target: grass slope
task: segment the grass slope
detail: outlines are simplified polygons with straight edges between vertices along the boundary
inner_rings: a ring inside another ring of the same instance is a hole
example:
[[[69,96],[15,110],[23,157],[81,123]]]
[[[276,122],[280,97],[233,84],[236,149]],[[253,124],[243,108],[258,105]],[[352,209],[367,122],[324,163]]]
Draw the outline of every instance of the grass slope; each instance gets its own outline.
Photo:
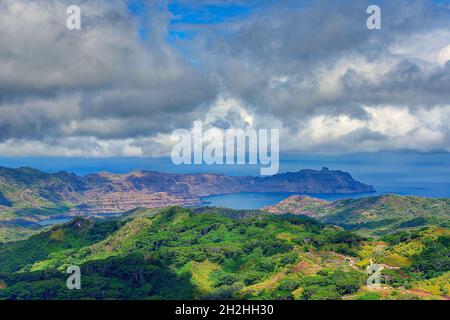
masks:
[[[383,196],[341,200],[331,203],[307,197],[292,196],[276,205],[264,209],[273,213],[281,213],[304,214],[314,217],[325,223],[337,225],[349,230],[357,231],[367,235],[375,235],[380,236],[391,233],[395,233],[401,230],[417,229],[424,226],[433,225],[443,227],[450,227],[450,199],[433,199],[417,197],[410,197],[391,195],[383,195]]]
[[[94,223],[83,220],[77,220],[67,225],[57,227],[21,242],[10,243],[0,247],[0,299],[236,299],[296,299],[311,300],[334,299],[384,299],[423,298],[443,299],[448,295],[446,283],[449,269],[449,244],[450,234],[448,229],[430,226],[380,238],[375,240],[320,222],[305,216],[240,213],[217,209],[189,210],[172,206],[157,213],[139,212],[128,220],[115,225],[111,222]],[[373,291],[365,286],[366,275],[364,271],[370,260],[385,265],[385,277],[390,283],[382,293]],[[82,291],[69,291],[65,286],[65,267],[76,264],[82,267]]]

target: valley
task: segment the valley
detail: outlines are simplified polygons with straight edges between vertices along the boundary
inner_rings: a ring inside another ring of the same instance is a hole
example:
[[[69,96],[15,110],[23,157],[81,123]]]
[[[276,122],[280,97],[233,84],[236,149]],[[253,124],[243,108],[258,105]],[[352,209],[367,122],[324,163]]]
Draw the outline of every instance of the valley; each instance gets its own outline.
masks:
[[[347,194],[375,191],[373,187],[356,181],[347,173],[325,169],[320,171],[308,170],[262,178],[254,177],[230,177],[218,174],[173,174],[145,171],[123,174],[99,173],[82,177],[64,172],[49,174],[28,168],[14,169],[0,168],[0,299],[14,300],[103,299],[249,299],[316,300],[448,300],[450,289],[450,199],[386,195],[327,201],[308,196],[291,196],[277,204],[257,210],[239,210],[205,206],[200,198],[211,195],[246,192],[324,193]],[[81,266],[83,290],[68,290],[65,284],[67,266]],[[367,286],[368,267],[373,263],[381,267],[381,286]]]
[[[237,210],[208,207],[191,208],[171,207],[160,209],[137,209],[113,220],[103,220],[79,217],[68,223],[50,227],[24,240],[0,244],[0,299],[234,299],[330,300],[448,300],[450,289],[450,233],[448,208],[441,209],[436,203],[423,206],[430,201],[447,201],[391,196],[375,197],[332,205],[350,214],[356,222],[383,219],[386,213],[380,203],[390,203],[393,217],[405,215],[407,220],[419,214],[427,219],[440,211],[440,225],[428,222],[386,232],[385,227],[373,224],[370,230],[353,230],[320,221],[325,219],[319,208],[330,203],[309,198],[293,198],[277,207],[280,212],[270,213],[271,208],[264,210]],[[65,269],[71,265],[80,265],[82,272],[82,290],[69,291],[65,285]],[[383,266],[381,287],[366,286],[367,268],[372,262]],[[294,203],[306,214],[287,214],[281,211]],[[370,216],[366,214],[368,203],[372,204]]]

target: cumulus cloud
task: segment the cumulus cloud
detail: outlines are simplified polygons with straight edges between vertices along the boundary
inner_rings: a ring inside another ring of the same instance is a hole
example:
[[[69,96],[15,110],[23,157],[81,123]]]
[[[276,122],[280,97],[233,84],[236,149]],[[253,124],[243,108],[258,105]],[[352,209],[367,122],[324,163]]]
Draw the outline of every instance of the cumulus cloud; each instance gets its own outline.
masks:
[[[299,150],[335,151],[348,150],[358,151],[409,148],[421,150],[450,149],[449,128],[445,123],[431,130],[427,122],[419,118],[432,111],[445,119],[447,110],[441,107],[450,101],[450,65],[442,62],[447,58],[445,49],[450,43],[449,24],[449,10],[429,1],[381,2],[383,30],[374,32],[367,30],[365,23],[368,1],[346,2],[315,1],[311,4],[295,9],[286,9],[279,6],[249,18],[225,40],[219,36],[202,52],[215,52],[204,59],[221,75],[227,89],[253,112],[254,122],[258,123],[262,117],[281,122],[284,129],[284,148]],[[396,126],[402,127],[401,117],[408,115],[417,119],[417,126],[412,130],[403,130],[400,137],[371,126],[377,114],[388,122],[399,116]],[[300,139],[299,132],[306,134],[310,130],[307,139]],[[322,141],[324,134],[331,130],[332,134],[325,136],[329,143]]]
[[[339,152],[354,152],[354,146],[358,144],[358,150],[370,152],[381,150],[395,150],[404,149],[430,151],[437,150],[445,150],[450,151],[446,142],[448,138],[448,122],[450,118],[450,105],[424,110],[412,111],[405,107],[401,108],[390,106],[370,106],[364,108],[368,115],[365,119],[356,119],[345,115],[335,116],[317,116],[310,120],[298,134],[297,138],[303,150],[311,150],[334,153]],[[294,144],[291,149],[296,149]]]
[[[210,76],[197,70],[183,60],[164,40],[165,32],[155,29],[151,35],[152,45],[148,45],[140,39],[137,22],[128,10],[126,1],[81,1],[83,29],[79,31],[71,31],[66,28],[66,7],[74,1],[47,0],[41,1],[19,0],[7,0],[1,4],[0,35],[0,123],[0,139],[41,139],[60,136],[64,137],[87,136],[106,139],[132,138],[145,135],[149,136],[168,131],[173,127],[189,124],[190,120],[195,119],[195,111],[215,98],[216,86]],[[166,23],[161,16],[155,16],[151,23]]]
[[[290,151],[343,152],[412,149],[424,151],[450,150],[450,89],[450,8],[431,1],[380,1],[382,12],[382,31],[370,31],[366,27],[368,1],[273,1],[251,2],[210,0],[208,6],[249,5],[251,13],[205,24],[186,21],[170,12],[171,1],[148,1],[145,35],[140,34],[142,20],[133,15],[126,0],[77,1],[83,12],[82,31],[70,31],[65,26],[67,6],[74,2],[66,0],[3,0],[0,9],[0,154],[16,156],[40,155],[93,156],[150,156],[170,154],[170,134],[174,129],[191,128],[194,120],[202,120],[208,128],[277,128],[281,130],[281,149]],[[203,6],[196,1],[185,0],[176,2],[199,11]],[[189,36],[171,38],[172,31]]]

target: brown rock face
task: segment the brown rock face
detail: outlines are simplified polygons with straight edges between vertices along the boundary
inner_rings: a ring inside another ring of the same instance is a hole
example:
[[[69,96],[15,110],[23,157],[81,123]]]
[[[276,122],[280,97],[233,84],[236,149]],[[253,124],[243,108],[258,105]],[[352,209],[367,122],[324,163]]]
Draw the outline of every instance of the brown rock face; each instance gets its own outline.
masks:
[[[103,193],[92,191],[85,194],[85,202],[69,210],[69,214],[73,215],[98,214],[114,214],[126,212],[138,208],[136,207],[147,208],[155,208],[178,205],[179,206],[190,206],[202,204],[200,200],[194,198],[177,196],[162,192],[154,193],[143,191],[145,192],[139,192],[133,190],[126,192],[121,191],[115,192]]]
[[[30,210],[34,217],[37,209],[42,216],[53,214],[68,214],[72,215],[81,214],[87,215],[94,214],[111,214],[120,213],[140,207],[149,208],[177,205],[189,206],[202,203],[200,198],[205,196],[246,192],[269,192],[318,193],[346,193],[369,192],[375,191],[373,187],[356,181],[347,173],[340,171],[331,171],[325,168],[321,171],[309,170],[304,170],[297,172],[280,174],[269,177],[235,177],[218,174],[177,174],[148,171],[142,171],[125,174],[97,173],[82,177],[64,172],[49,174],[31,168],[9,169],[0,167],[0,190],[1,196],[0,211],[7,207],[10,212],[20,207],[21,216],[26,216]],[[53,208],[53,213],[46,213],[47,208]]]
[[[196,197],[243,192],[287,192],[317,194],[321,193],[340,194],[363,192],[375,192],[374,188],[354,180],[349,174],[341,171],[331,171],[325,168],[321,171],[305,170],[297,172],[280,174],[268,177],[234,177],[217,174],[175,174],[145,171],[132,173],[124,175],[116,175],[104,173],[86,176],[86,181],[90,187],[96,190],[101,189],[105,191],[122,191],[127,192],[131,190],[154,192],[166,192],[170,194]]]

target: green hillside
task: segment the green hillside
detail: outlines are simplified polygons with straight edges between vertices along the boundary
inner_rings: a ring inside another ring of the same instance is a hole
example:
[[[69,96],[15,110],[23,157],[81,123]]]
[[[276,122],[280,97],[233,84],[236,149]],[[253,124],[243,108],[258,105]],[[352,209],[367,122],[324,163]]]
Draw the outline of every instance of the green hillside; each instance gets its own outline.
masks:
[[[40,228],[30,228],[7,226],[0,226],[0,244],[3,243],[21,240],[27,238],[41,230]]]
[[[0,247],[0,299],[241,299],[298,299],[309,300],[332,299],[400,299],[404,298],[443,299],[448,293],[449,247],[450,231],[444,228],[431,227],[373,240],[315,220],[305,216],[260,214],[217,209],[191,210],[172,206],[158,213],[141,211],[131,213],[132,217],[122,222],[94,222],[80,219],[52,229],[23,241],[5,244]],[[386,276],[390,284],[380,292],[367,288],[365,268],[370,260],[388,266]],[[64,272],[68,265],[80,265],[82,270],[82,290],[69,291],[65,285],[66,276]]]
[[[78,176],[64,172],[53,174],[48,174],[32,168],[21,168],[15,169],[0,167],[0,228],[2,223],[8,222],[14,219],[16,225],[23,226],[42,220],[49,216],[54,215],[62,214],[68,211],[78,199],[80,191],[85,190],[85,184]]]
[[[0,244],[0,273],[6,272],[9,273],[18,271],[22,268],[30,263],[48,258],[50,254],[69,249],[78,249],[104,239],[110,234],[119,229],[121,223],[117,221],[110,221],[94,224],[93,221],[78,218],[65,225],[60,225],[49,228],[48,230],[32,236],[25,240],[14,242]]]
[[[348,230],[357,231],[364,234],[380,236],[391,233],[395,233],[401,230],[417,229],[418,228],[431,225],[443,227],[450,227],[450,199],[436,199],[407,196],[387,195],[383,196],[340,200],[332,203],[307,197],[295,196],[287,199],[274,206],[265,208],[268,212],[279,213],[305,214],[326,223],[341,226]]]

